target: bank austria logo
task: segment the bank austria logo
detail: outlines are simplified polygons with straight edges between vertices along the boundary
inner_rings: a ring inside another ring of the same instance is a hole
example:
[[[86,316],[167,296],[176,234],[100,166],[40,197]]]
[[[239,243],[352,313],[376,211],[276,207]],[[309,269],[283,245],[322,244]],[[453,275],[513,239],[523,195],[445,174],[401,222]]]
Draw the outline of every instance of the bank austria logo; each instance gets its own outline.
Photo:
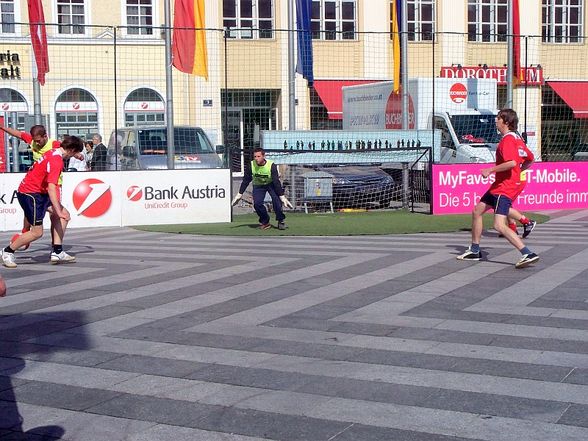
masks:
[[[143,191],[141,187],[135,185],[131,185],[127,190],[127,197],[129,201],[137,202],[138,201],[143,197]]]
[[[101,216],[108,211],[112,203],[112,193],[110,188],[110,184],[105,183],[99,179],[91,178],[80,182],[75,188],[72,195],[73,203],[78,215],[91,218],[96,218]]]

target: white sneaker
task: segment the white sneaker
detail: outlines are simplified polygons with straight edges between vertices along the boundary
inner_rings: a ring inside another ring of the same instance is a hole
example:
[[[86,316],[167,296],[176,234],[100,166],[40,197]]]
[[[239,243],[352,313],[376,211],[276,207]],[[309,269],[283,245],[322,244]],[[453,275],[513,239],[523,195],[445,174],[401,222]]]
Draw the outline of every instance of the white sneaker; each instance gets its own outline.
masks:
[[[8,268],[16,268],[17,266],[16,262],[15,261],[15,257],[14,253],[10,253],[6,252],[2,248],[2,261],[4,266]]]
[[[51,253],[50,260],[51,264],[67,263],[71,263],[75,262],[76,258],[75,256],[72,256],[68,254],[64,251],[62,251],[62,252],[58,254],[54,252]]]

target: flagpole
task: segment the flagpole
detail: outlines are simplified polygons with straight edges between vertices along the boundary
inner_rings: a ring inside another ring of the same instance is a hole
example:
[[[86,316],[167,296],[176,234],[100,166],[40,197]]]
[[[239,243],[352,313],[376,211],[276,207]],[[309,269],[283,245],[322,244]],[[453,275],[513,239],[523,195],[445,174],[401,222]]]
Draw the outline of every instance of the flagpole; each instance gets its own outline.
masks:
[[[513,108],[513,78],[514,70],[513,72],[514,56],[514,38],[513,34],[514,30],[514,12],[513,3],[511,0],[508,7],[507,22],[507,70],[506,74],[507,78],[506,108]]]
[[[408,9],[407,4],[407,0],[402,0],[401,5],[401,27],[400,31],[401,57],[402,99],[402,128],[405,130],[409,128],[409,103],[408,80],[408,26],[407,13]]]
[[[34,108],[33,106],[34,112],[34,117],[35,125],[42,125],[41,102],[41,95],[40,84],[37,77],[33,77],[33,88]]]
[[[288,77],[289,99],[289,130],[296,130],[295,85],[295,36],[294,31],[295,27],[294,22],[294,1],[290,0],[288,3]]]
[[[170,0],[165,0],[164,5],[165,25],[165,42],[166,64],[166,115],[167,137],[167,166],[170,170],[174,169],[175,147],[174,137],[173,102],[173,88],[172,65],[171,34],[171,13]]]

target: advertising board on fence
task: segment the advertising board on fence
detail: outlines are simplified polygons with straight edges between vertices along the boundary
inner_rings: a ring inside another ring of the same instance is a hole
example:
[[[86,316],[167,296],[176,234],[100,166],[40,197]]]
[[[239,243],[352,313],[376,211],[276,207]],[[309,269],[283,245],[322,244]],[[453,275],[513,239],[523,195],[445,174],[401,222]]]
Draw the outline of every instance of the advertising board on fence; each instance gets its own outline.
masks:
[[[441,130],[429,130],[379,130],[365,131],[335,130],[261,131],[261,147],[267,150],[267,157],[278,164],[346,164],[408,162],[429,160],[429,155],[423,158],[423,152],[432,147],[433,161],[440,161]]]
[[[201,170],[165,170],[118,172],[64,172],[62,202],[71,214],[70,228],[117,226],[176,224],[222,222],[230,222],[231,211],[230,202],[230,171],[226,169],[205,169]],[[0,227],[3,231],[18,230],[22,227],[23,213],[16,198],[16,191],[25,174],[0,174]],[[45,226],[49,227],[49,219],[45,217]]]
[[[554,210],[584,208],[588,205],[588,162],[560,162],[552,163],[536,162],[526,173],[527,183],[525,189],[513,204],[517,209],[530,211],[537,210]],[[451,165],[433,165],[433,214],[452,214],[469,213],[489,187],[494,180],[494,174],[484,179],[479,170],[492,166],[492,164],[453,164]]]

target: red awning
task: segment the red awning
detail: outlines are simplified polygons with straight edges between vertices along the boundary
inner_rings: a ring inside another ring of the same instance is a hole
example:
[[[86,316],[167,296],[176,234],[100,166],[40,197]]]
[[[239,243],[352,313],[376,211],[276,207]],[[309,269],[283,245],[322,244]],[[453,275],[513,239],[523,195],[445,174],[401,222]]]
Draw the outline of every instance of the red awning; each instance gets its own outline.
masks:
[[[318,80],[314,79],[314,87],[320,98],[327,109],[329,119],[336,120],[340,120],[343,118],[342,113],[342,87],[379,82],[376,80]]]
[[[582,119],[588,119],[588,82],[584,81],[548,81],[547,83],[565,102],[572,110],[575,118]]]

